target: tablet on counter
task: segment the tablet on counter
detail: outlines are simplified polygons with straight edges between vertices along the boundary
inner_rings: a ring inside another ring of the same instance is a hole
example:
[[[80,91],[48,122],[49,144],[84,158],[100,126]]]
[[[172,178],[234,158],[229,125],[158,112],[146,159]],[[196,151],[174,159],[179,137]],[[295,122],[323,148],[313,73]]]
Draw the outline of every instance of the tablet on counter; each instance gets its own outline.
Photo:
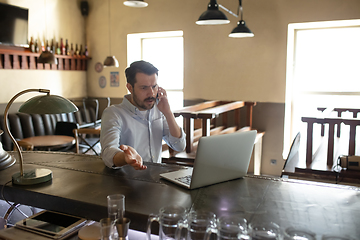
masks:
[[[20,221],[15,224],[15,227],[28,231],[41,235],[55,239],[62,239],[71,235],[72,234],[77,232],[87,221],[86,219],[78,217],[51,211],[45,210],[27,218]]]

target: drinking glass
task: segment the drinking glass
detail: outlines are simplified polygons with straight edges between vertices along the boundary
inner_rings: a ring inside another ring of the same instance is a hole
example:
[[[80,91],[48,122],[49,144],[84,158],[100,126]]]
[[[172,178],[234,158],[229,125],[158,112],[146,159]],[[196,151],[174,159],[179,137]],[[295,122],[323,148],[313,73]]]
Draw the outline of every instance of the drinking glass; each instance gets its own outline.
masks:
[[[227,216],[223,216],[217,219],[216,225],[215,228],[214,228],[207,232],[206,236],[206,240],[212,239],[210,238],[214,233],[217,237],[216,240],[246,240],[250,239],[249,235],[248,234],[248,229],[247,220],[244,218],[240,216],[236,215],[231,215]]]
[[[111,232],[113,225],[113,220],[112,222],[110,218],[104,218],[100,220],[100,228],[101,240],[111,240]]]
[[[179,206],[167,206],[160,209],[158,214],[150,214],[148,218],[147,229],[147,239],[150,240],[151,238],[151,228],[152,222],[156,221],[157,222],[159,223],[159,240],[171,240],[175,239],[175,235],[178,224],[179,221],[183,221],[185,219],[186,215],[186,211],[183,207]]]
[[[251,237],[252,240],[280,240],[282,236],[281,233],[279,225],[273,222],[255,222],[249,224],[249,229]]]
[[[342,236],[334,235],[327,234],[322,236],[322,240],[354,240],[356,239],[352,237],[347,235]]]
[[[305,240],[316,240],[316,235],[308,230],[299,228],[289,227],[290,228],[286,228],[284,232],[284,240],[300,240],[298,239]]]
[[[216,221],[216,216],[214,213],[206,211],[191,211],[184,220],[180,220],[178,223],[178,227],[176,231],[175,238],[175,239],[180,240],[182,235],[182,230],[186,230],[185,239],[188,240],[204,240],[205,238],[206,232],[210,231],[211,229],[215,227]]]
[[[121,194],[112,194],[114,195],[109,195],[107,196],[108,214],[108,218],[110,218],[113,223],[113,225],[111,229],[111,235],[113,239],[118,239],[118,235],[117,230],[114,224],[117,219],[122,219],[124,218],[125,206],[125,196]]]
[[[125,196],[121,194],[115,194],[111,195],[108,195],[107,198],[108,213],[108,217],[113,221],[124,218],[125,206]]]

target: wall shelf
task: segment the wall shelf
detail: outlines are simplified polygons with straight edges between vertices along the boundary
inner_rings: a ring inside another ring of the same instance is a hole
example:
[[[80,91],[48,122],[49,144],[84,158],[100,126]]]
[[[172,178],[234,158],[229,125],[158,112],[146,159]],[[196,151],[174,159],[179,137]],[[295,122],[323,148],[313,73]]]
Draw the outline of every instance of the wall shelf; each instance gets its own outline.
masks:
[[[58,64],[48,64],[36,63],[40,53],[32,53],[28,48],[2,46],[0,46],[0,69],[19,69],[48,70],[70,70],[87,71],[87,60],[92,58],[84,56],[75,56],[59,55],[55,55],[58,61]]]

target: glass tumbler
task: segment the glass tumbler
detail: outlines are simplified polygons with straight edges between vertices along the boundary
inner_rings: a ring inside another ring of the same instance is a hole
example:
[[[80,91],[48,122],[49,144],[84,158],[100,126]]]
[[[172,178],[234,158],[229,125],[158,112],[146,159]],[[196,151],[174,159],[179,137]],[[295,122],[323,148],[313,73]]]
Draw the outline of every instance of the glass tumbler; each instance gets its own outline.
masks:
[[[250,223],[249,225],[249,229],[251,237],[252,240],[278,240],[282,239],[282,236],[279,225],[273,222],[256,222],[254,223]]]
[[[118,219],[122,219],[124,218],[125,206],[125,196],[121,194],[114,194],[112,195],[108,195],[107,198],[108,213],[108,217],[113,221],[117,220]]]
[[[248,229],[247,220],[244,218],[240,216],[235,215],[231,215],[229,216],[223,216],[218,218],[216,224],[215,228],[211,229],[211,231],[208,231],[206,235],[206,240],[210,240],[212,235],[215,234],[217,240],[246,240],[250,239],[249,235],[248,234]]]
[[[147,239],[150,240],[151,238],[151,226],[154,221],[158,222],[159,224],[159,240],[171,240],[175,239],[175,235],[178,225],[179,222],[184,220],[186,216],[186,211],[183,207],[179,206],[167,206],[160,209],[158,214],[150,214],[148,218],[147,229]]]
[[[188,240],[204,240],[207,232],[211,231],[215,226],[216,222],[216,216],[214,213],[206,211],[191,211],[184,220],[179,220],[177,231],[176,229],[175,239],[178,240],[182,239],[181,237],[185,235],[185,239]],[[185,232],[185,234],[182,233]]]

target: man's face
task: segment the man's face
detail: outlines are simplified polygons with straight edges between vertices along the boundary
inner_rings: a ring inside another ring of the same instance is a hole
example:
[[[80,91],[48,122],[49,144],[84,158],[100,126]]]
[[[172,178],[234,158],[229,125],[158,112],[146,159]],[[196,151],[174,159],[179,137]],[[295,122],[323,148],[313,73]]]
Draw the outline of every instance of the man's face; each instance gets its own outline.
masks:
[[[135,79],[136,77],[136,81],[133,88],[128,82],[127,87],[128,89],[131,93],[131,100],[132,104],[141,110],[141,111],[150,109],[154,106],[156,102],[156,98],[158,90],[157,79],[157,74],[149,75],[142,73],[137,73]]]

